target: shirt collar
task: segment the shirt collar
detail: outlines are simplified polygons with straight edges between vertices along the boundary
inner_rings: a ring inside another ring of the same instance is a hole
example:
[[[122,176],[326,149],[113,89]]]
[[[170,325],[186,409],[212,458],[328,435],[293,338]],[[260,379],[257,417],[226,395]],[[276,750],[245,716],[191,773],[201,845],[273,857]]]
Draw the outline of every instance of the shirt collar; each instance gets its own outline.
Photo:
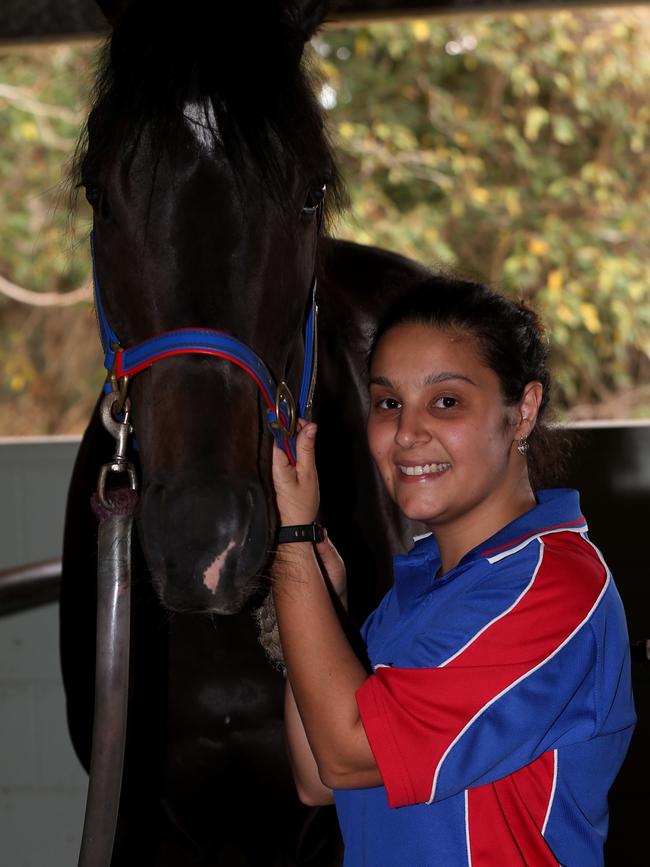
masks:
[[[587,524],[581,510],[578,492],[572,489],[544,489],[536,491],[537,506],[523,514],[466,554],[460,562],[480,556],[492,561],[515,552],[534,538],[547,533],[565,530],[572,531],[586,532]]]
[[[564,530],[586,532],[587,526],[581,511],[578,492],[573,489],[540,489],[536,493],[537,505],[502,528],[496,533],[465,554],[457,566],[441,579],[439,583],[446,583],[447,577],[452,578],[459,567],[479,558],[494,562],[519,550],[539,535]],[[440,553],[434,534],[418,537],[411,551],[404,555],[397,555],[394,559],[396,579],[402,571],[409,573],[403,577],[409,586],[409,594],[419,595],[430,590],[436,573],[440,566]],[[401,582],[397,582],[396,588],[399,594]]]

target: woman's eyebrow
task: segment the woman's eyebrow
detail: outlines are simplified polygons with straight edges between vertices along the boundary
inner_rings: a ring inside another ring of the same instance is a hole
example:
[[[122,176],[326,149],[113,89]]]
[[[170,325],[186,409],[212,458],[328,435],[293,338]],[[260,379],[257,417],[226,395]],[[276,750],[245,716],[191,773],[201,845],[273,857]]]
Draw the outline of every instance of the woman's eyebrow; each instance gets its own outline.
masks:
[[[432,373],[425,377],[421,384],[424,386],[428,386],[451,380],[461,380],[475,386],[476,384],[472,379],[462,373],[449,371],[443,371],[436,373]]]
[[[451,380],[459,380],[464,381],[476,387],[476,383],[469,377],[461,373],[449,371],[441,371],[443,372],[432,373],[426,376],[421,383],[422,387],[430,386]],[[388,378],[381,376],[374,376],[368,380],[370,385],[376,385],[394,389],[394,385]]]
[[[390,388],[394,387],[392,382],[388,379],[384,377],[380,376],[376,376],[369,379],[369,385],[376,385]]]

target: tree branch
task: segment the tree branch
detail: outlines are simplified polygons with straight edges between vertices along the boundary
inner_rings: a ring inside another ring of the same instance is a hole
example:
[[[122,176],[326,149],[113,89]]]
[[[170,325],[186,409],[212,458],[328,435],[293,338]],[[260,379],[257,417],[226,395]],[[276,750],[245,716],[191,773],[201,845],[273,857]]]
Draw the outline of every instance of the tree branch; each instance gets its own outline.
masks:
[[[17,285],[0,275],[0,293],[13,300],[21,303],[39,307],[54,306],[62,307],[93,300],[91,286],[87,283],[76,289],[65,293],[49,292],[39,292],[26,289]]]
[[[57,118],[72,124],[79,124],[83,118],[82,114],[65,107],[43,103],[31,96],[26,89],[6,84],[0,82],[0,96],[21,110],[36,116]]]

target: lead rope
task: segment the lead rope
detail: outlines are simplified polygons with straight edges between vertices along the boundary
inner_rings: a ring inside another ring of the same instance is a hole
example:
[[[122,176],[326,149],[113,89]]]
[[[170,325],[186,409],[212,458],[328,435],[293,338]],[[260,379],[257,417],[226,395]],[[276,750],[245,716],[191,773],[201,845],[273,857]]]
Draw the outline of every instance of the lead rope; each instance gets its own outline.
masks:
[[[99,521],[97,587],[97,619],[94,716],[90,771],[83,832],[78,867],[110,867],[112,858],[120,799],[126,735],[129,678],[131,533],[134,513],[138,502],[137,486],[134,467],[126,460],[126,448],[130,431],[128,399],[124,407],[124,421],[114,419],[113,410],[119,396],[113,392],[105,396],[100,406],[103,424],[115,438],[116,448],[112,460],[101,468],[97,491],[91,499],[92,508]],[[130,486],[106,492],[106,484],[109,474],[127,474]]]

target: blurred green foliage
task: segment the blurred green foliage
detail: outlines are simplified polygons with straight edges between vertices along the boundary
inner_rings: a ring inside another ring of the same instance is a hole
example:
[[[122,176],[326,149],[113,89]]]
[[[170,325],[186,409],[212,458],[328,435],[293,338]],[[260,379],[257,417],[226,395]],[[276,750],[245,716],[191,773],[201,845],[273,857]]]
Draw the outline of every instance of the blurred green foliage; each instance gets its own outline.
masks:
[[[0,275],[20,287],[41,293],[65,293],[89,282],[87,238],[90,224],[89,209],[81,207],[75,220],[71,220],[69,188],[65,173],[81,128],[92,81],[92,61],[96,47],[80,45],[13,50],[0,55]],[[71,307],[43,307],[15,302],[0,292],[0,435],[69,433],[82,430],[101,383],[101,362],[94,329],[94,315],[89,302]]]
[[[603,400],[613,392],[647,382],[650,365],[650,106],[650,9],[444,18],[325,31],[314,41],[321,100],[328,111],[336,147],[353,202],[349,213],[340,219],[337,235],[389,248],[434,265],[479,278],[532,303],[544,317],[554,349],[553,362],[559,404]],[[84,204],[70,222],[65,169],[75,145],[92,81],[93,45],[10,51],[0,56],[0,276],[38,292],[67,292],[88,280],[87,236],[90,216]],[[42,309],[0,298],[0,434],[81,431],[99,388],[101,364],[90,304]],[[636,406],[634,412],[650,415],[650,405]]]
[[[31,52],[10,52],[0,58],[0,181],[3,214],[2,273],[34,289],[60,292],[73,287],[85,276],[86,266],[82,259],[70,260],[69,252],[75,238],[67,236],[68,214],[65,186],[61,184],[63,171],[81,127],[89,84],[88,64],[91,49],[53,48]]]
[[[326,85],[321,98],[329,106],[338,150],[352,197],[351,215],[339,228],[339,234],[361,242],[377,244],[481,280],[532,303],[544,318],[554,347],[553,364],[560,405],[603,398],[616,389],[650,379],[650,101],[650,9],[547,13],[445,18],[322,33],[315,43]]]

